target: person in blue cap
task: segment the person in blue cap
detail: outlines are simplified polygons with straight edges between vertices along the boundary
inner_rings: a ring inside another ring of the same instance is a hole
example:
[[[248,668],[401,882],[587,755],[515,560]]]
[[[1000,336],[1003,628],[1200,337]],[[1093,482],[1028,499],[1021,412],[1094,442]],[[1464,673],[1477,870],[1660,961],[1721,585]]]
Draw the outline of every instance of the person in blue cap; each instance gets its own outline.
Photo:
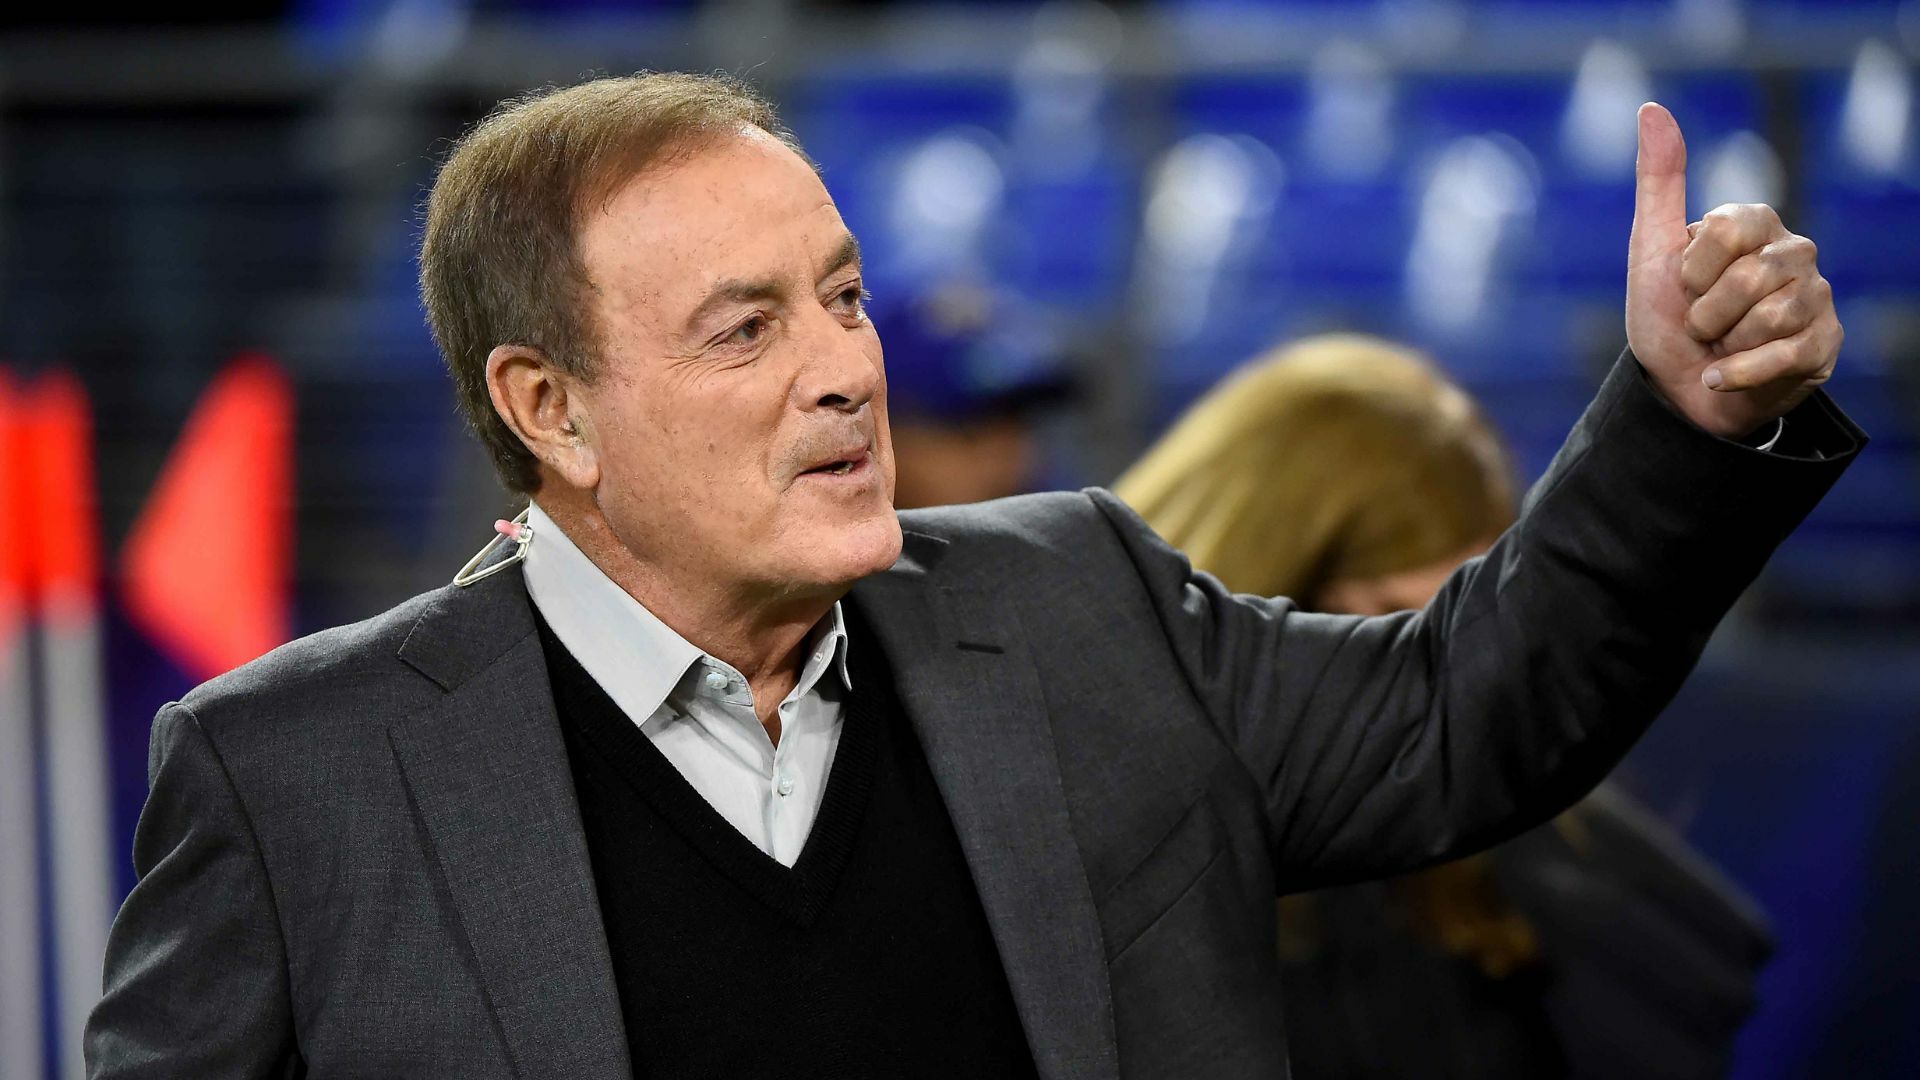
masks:
[[[895,505],[902,509],[976,502],[1030,491],[1042,463],[1037,422],[1042,413],[1067,401],[1075,387],[1061,353],[1040,317],[1007,296],[967,284],[951,283],[873,299],[869,316],[885,333],[889,409],[897,462]]]

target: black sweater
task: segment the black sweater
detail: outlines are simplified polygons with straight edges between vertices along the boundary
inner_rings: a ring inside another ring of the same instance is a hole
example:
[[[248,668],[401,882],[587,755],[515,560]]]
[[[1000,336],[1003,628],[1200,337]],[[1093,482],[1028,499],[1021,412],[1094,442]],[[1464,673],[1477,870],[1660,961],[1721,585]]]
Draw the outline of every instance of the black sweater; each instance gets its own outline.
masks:
[[[889,669],[871,637],[850,640],[851,690],[845,703],[843,731],[819,811],[798,862],[790,869],[763,853],[712,809],[542,624],[541,633],[574,779],[637,1078],[1033,1077],[1032,1059],[959,843],[917,740],[893,693]]]

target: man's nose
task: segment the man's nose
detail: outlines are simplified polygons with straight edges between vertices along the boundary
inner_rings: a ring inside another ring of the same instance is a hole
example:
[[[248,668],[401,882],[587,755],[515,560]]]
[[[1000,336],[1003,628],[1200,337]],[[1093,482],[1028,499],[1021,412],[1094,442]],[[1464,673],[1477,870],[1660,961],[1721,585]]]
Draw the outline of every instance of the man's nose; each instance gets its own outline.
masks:
[[[822,307],[816,316],[807,319],[807,331],[802,335],[803,365],[794,389],[801,407],[834,409],[855,413],[875,397],[883,384],[877,349],[868,339],[868,331],[850,329],[839,319]]]

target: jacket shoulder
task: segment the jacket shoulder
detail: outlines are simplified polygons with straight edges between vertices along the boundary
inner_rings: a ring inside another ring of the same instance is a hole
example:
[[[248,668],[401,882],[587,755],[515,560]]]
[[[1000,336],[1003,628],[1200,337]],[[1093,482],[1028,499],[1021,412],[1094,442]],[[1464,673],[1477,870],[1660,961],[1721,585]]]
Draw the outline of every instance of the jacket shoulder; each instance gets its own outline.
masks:
[[[917,538],[921,547],[938,547],[942,570],[951,574],[1020,579],[1027,573],[1111,581],[1116,573],[1138,578],[1144,558],[1165,547],[1143,520],[1113,494],[1099,487],[1080,490],[1031,494],[980,503],[903,512],[900,518],[912,552]]]
[[[411,702],[429,700],[438,688],[400,658],[401,648],[420,621],[441,599],[450,586],[420,594],[370,619],[323,630],[295,640],[196,687],[180,700],[206,728],[223,728],[242,719],[326,713],[337,717],[364,714],[373,705],[384,715]]]
[[[1098,487],[1076,491],[1060,491],[1021,495],[985,502],[901,512],[902,531],[958,547],[962,558],[974,553],[1000,557],[1022,548],[1037,552],[1076,553],[1088,543],[1111,542],[1115,535],[1115,507],[1123,515],[1130,515],[1114,496]]]

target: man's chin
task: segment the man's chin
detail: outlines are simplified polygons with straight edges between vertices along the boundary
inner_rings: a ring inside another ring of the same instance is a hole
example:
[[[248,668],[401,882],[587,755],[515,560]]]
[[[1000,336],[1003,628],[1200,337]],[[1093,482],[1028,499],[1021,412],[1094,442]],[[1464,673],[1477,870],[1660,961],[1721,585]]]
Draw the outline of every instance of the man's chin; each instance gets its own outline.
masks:
[[[789,534],[780,546],[786,554],[775,565],[776,580],[784,579],[786,588],[809,592],[817,590],[844,590],[863,578],[885,571],[899,559],[903,542],[898,518],[890,506],[847,521],[825,524],[815,520],[803,535]]]
[[[833,546],[844,560],[843,572],[848,583],[887,570],[897,562],[902,551],[903,539],[897,515],[889,506],[885,511],[843,531]]]

